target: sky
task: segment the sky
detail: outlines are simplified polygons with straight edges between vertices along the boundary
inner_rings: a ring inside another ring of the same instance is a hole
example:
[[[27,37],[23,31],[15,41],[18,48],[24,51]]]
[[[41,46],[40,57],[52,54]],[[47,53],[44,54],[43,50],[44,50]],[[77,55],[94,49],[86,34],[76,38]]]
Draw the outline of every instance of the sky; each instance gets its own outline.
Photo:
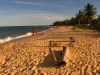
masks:
[[[58,21],[64,20],[68,18],[69,19],[74,16],[75,16],[75,15],[79,10],[84,8],[85,5],[89,2],[90,2],[95,6],[97,10],[97,14],[100,14],[100,0],[0,0],[0,26],[21,26],[36,25],[51,25],[53,22]]]

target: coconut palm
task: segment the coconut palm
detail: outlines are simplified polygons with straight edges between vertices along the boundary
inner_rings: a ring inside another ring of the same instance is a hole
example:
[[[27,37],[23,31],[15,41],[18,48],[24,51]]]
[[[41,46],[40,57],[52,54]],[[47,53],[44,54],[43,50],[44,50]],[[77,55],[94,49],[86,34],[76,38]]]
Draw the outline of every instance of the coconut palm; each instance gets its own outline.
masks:
[[[85,6],[84,11],[86,17],[87,23],[88,24],[90,25],[91,24],[93,19],[96,14],[96,8],[94,7],[95,6],[89,3]]]
[[[84,12],[81,10],[80,9],[77,15],[76,13],[76,18],[78,21],[79,25],[83,23],[81,22],[84,21],[85,15],[84,17]]]

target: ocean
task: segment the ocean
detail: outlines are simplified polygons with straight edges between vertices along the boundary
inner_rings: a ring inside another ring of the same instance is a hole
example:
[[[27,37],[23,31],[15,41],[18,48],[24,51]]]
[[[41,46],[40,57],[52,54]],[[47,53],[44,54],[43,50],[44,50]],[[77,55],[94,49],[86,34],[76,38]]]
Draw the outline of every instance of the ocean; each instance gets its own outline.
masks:
[[[5,27],[0,27],[0,43],[3,43],[11,40],[20,38],[30,36],[32,35],[32,30],[34,30],[41,31],[46,30],[50,28],[50,26],[9,26]]]

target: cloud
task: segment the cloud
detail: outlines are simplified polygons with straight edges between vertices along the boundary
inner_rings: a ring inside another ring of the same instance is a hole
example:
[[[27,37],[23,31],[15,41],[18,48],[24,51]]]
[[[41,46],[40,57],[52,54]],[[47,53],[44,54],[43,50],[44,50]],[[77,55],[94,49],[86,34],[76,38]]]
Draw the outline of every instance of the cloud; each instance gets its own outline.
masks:
[[[27,13],[21,14],[22,13],[18,14],[14,15],[15,14],[11,15],[0,15],[0,25],[34,25],[32,24],[37,25],[46,25],[51,24],[55,21],[60,20],[64,20],[65,18],[65,16],[60,14],[48,13]]]
[[[37,18],[41,19],[54,20],[60,20],[64,19],[64,15],[55,14],[47,13],[37,13],[31,14],[33,13],[29,14],[25,14],[19,15],[19,17],[28,18]]]
[[[17,1],[13,1],[13,3],[20,4],[29,5],[42,6],[55,7],[61,7],[63,6],[55,4],[45,3],[33,2],[29,2]]]
[[[0,17],[11,18],[17,18],[26,19],[24,18],[29,19],[40,19],[43,20],[41,19],[48,20],[55,20],[53,21],[58,20],[64,20],[66,17],[65,16],[61,14],[49,13],[35,13],[29,12],[31,13],[27,12],[25,13],[24,11],[24,13],[20,13],[12,14],[5,14],[7,15],[3,14],[5,15],[0,15]]]

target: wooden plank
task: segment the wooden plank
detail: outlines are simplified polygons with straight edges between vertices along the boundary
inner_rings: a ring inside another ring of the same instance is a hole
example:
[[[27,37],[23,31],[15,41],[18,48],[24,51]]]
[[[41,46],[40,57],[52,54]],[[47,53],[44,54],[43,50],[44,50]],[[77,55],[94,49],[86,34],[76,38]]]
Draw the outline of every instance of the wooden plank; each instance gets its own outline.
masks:
[[[57,59],[55,55],[51,49],[50,47],[49,49],[52,54],[54,58],[55,64],[57,63]]]

